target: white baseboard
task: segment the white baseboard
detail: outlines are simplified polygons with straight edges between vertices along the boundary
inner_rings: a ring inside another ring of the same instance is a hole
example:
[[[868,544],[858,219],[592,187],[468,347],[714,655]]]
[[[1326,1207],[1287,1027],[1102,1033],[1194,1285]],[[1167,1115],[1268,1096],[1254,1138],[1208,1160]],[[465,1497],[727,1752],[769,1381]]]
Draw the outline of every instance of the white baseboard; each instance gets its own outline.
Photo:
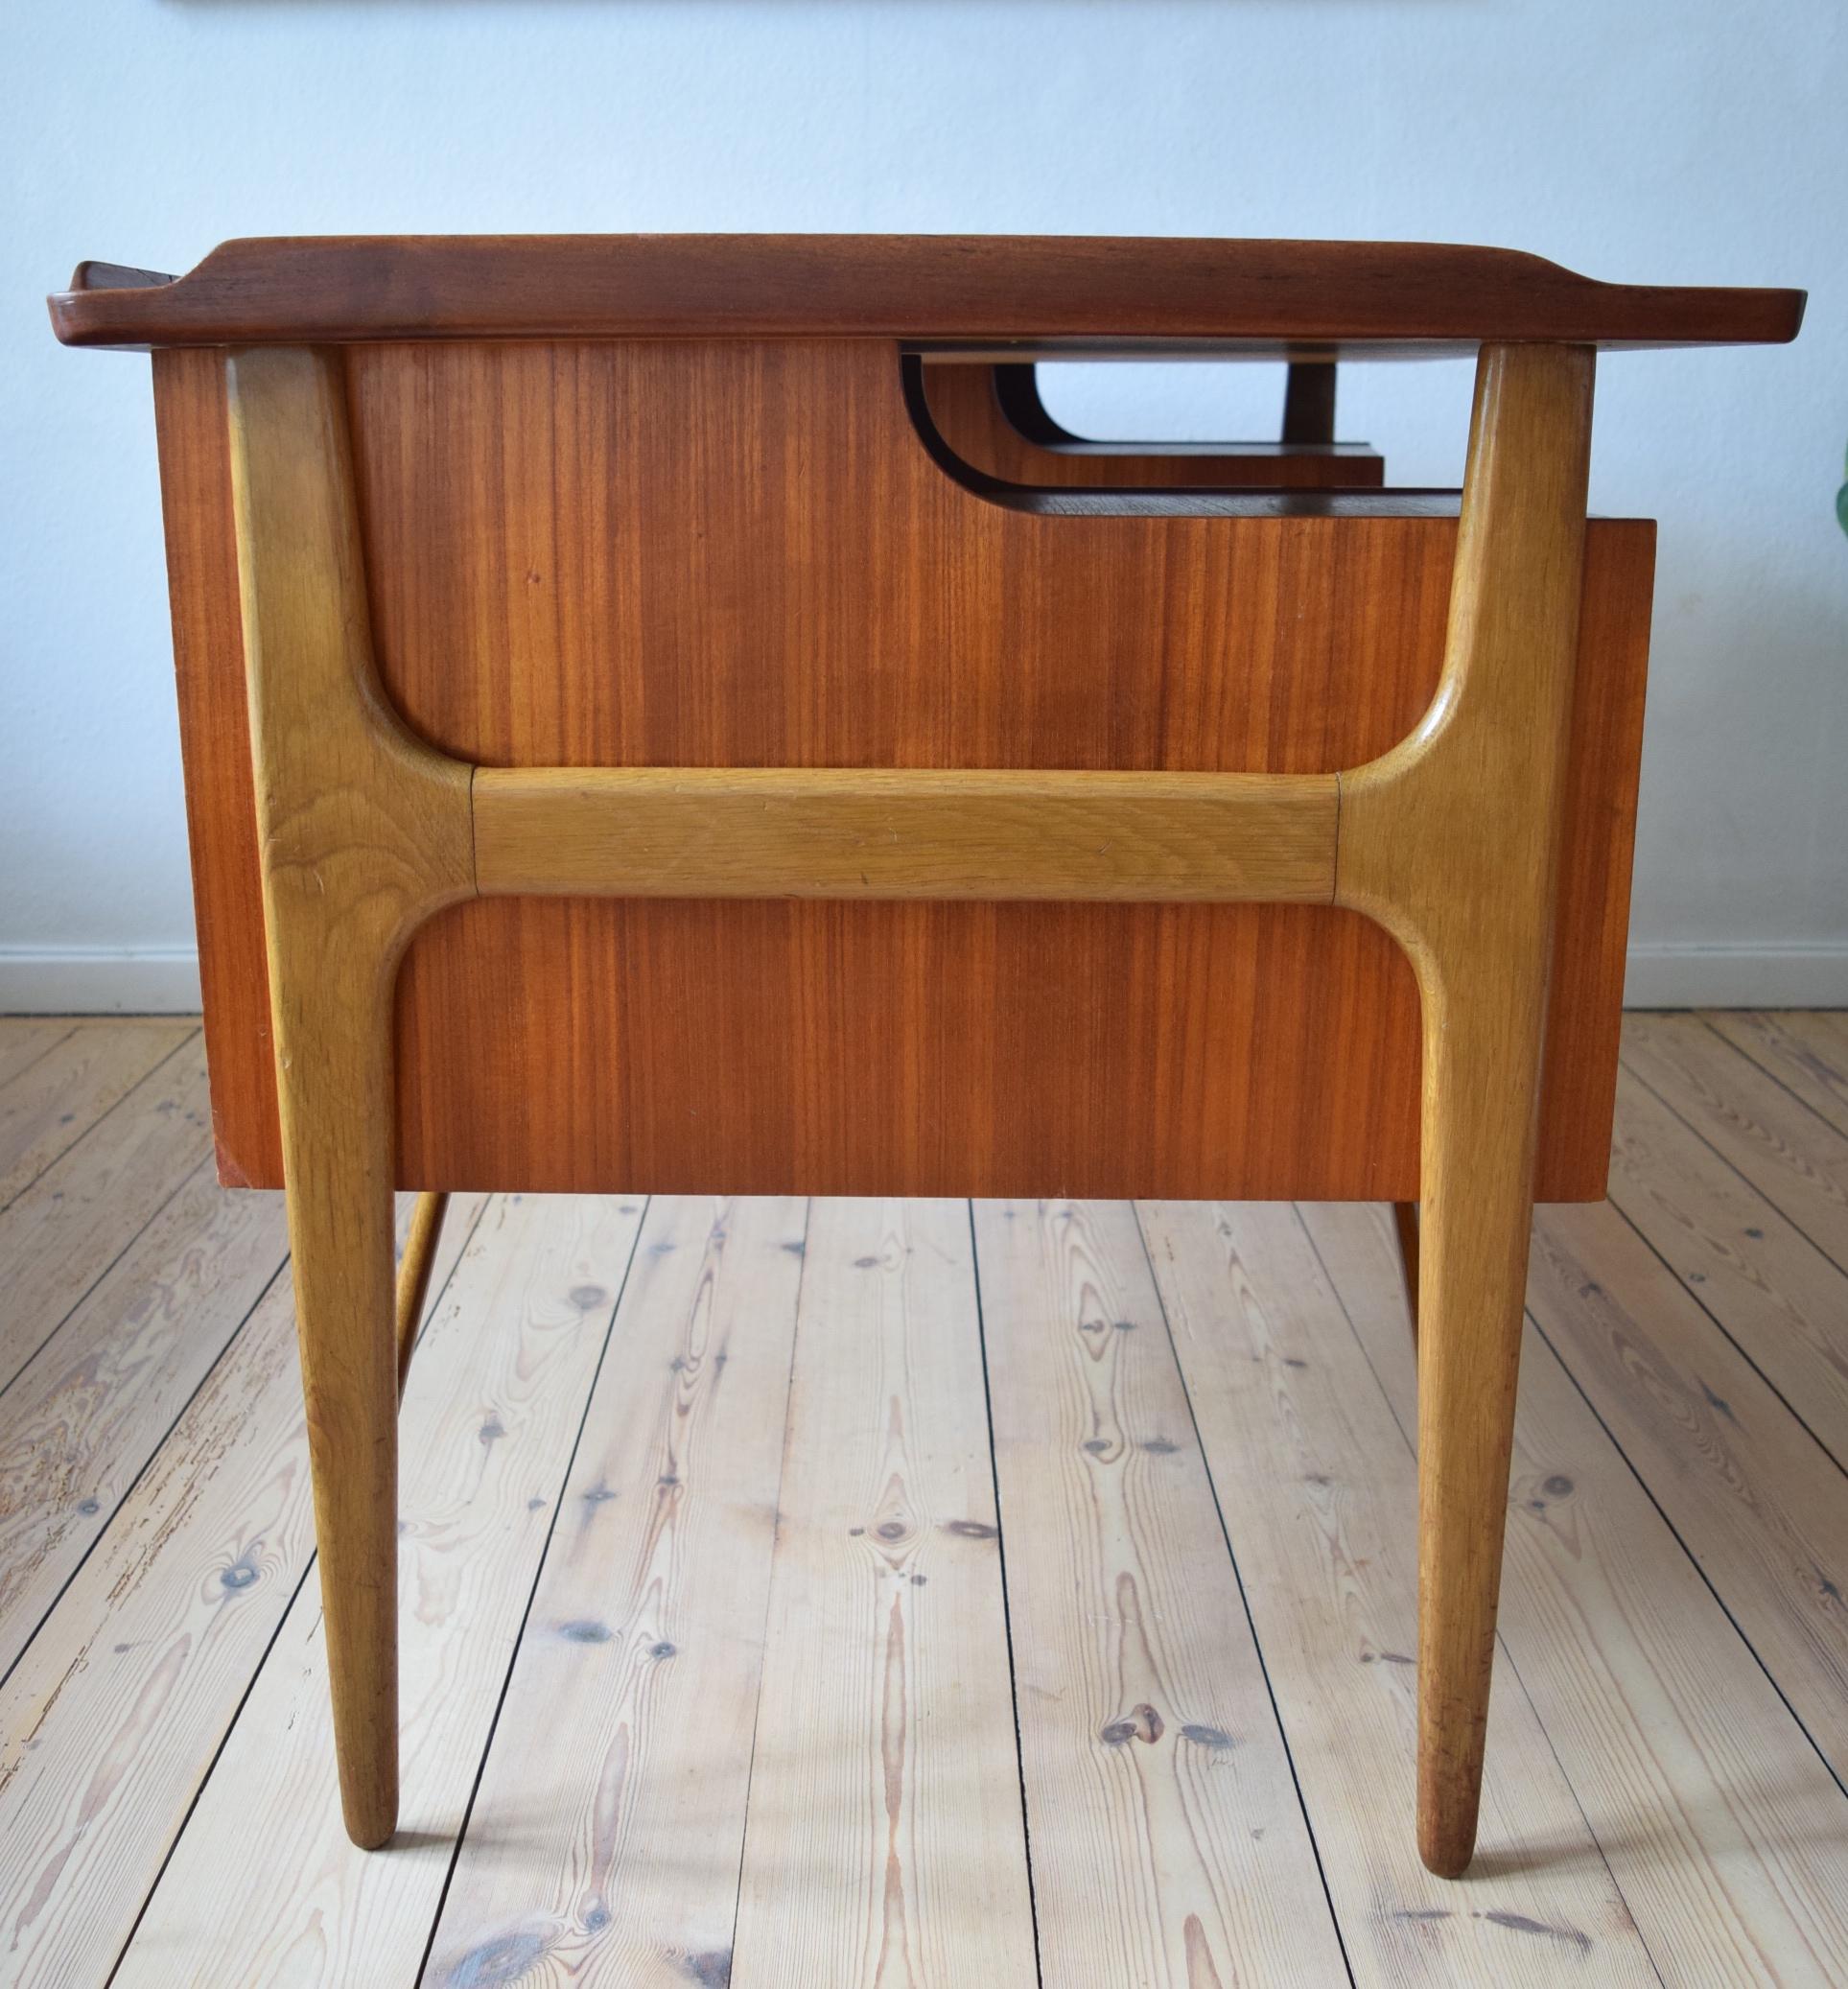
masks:
[[[1625,994],[1626,1008],[1848,1008],[1848,944],[1802,947],[1764,946],[1734,947],[1644,943],[1629,948]]]
[[[193,1014],[201,1007],[198,953],[192,948],[41,949],[0,948],[0,1014]]]
[[[1810,947],[1640,944],[1629,948],[1625,1004],[1637,1008],[1734,1007],[1848,1007],[1848,945]],[[0,1014],[197,1013],[200,1006],[198,957],[192,948],[0,949]]]

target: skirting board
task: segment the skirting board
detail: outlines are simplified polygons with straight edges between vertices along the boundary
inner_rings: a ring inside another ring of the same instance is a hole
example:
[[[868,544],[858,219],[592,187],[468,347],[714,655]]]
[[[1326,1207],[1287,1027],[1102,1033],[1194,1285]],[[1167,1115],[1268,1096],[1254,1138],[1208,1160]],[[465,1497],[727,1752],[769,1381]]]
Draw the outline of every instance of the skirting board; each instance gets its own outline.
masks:
[[[1625,994],[1626,1007],[1636,1009],[1716,1008],[1848,1008],[1848,943],[1815,946],[1715,946],[1636,943],[1628,949]]]
[[[0,948],[0,1014],[198,1014],[201,1004],[198,952],[193,948],[42,949]]]
[[[1725,947],[1640,943],[1629,950],[1625,1002],[1632,1008],[1745,1007],[1848,1008],[1848,943],[1810,947]],[[0,1014],[197,1013],[200,1004],[197,952],[175,948],[134,950],[0,948]]]

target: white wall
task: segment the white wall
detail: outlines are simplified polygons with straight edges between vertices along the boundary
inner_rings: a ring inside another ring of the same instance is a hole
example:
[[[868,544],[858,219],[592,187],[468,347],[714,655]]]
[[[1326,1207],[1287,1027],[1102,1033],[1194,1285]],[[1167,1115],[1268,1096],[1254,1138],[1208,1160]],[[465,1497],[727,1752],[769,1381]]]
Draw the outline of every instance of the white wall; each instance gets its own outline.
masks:
[[[1520,246],[1611,279],[1808,285],[1810,324],[1794,348],[1612,357],[1602,369],[1594,504],[1662,520],[1655,653],[1635,902],[1633,993],[1649,1001],[1848,1001],[1848,549],[1831,509],[1848,431],[1848,11],[1839,0],[15,0],[0,28],[0,133],[8,183],[0,336],[5,476],[0,480],[0,1007],[189,1001],[190,917],[146,362],[55,347],[39,301],[83,255],[177,270],[238,233],[684,229],[1031,230],[1422,238]],[[1050,390],[1073,421],[1121,433],[1270,429],[1277,380],[1213,369],[1076,369]],[[1468,385],[1457,368],[1397,366],[1345,374],[1343,431],[1385,447],[1395,479],[1456,480]]]

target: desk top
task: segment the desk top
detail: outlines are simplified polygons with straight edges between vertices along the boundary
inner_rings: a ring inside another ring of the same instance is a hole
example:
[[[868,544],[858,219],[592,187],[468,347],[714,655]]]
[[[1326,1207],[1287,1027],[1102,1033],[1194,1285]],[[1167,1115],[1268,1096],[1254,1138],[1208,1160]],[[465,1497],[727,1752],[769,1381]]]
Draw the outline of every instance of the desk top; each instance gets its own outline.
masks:
[[[225,243],[181,278],[86,261],[49,304],[57,336],[67,344],[128,347],[351,342],[431,339],[796,338],[896,339],[915,347],[990,356],[1418,357],[1466,354],[1485,341],[1558,341],[1612,348],[1788,341],[1797,334],[1805,299],[1801,291],[1635,286],[1597,282],[1525,252],[1450,245],[1159,238],[814,235],[256,237]]]

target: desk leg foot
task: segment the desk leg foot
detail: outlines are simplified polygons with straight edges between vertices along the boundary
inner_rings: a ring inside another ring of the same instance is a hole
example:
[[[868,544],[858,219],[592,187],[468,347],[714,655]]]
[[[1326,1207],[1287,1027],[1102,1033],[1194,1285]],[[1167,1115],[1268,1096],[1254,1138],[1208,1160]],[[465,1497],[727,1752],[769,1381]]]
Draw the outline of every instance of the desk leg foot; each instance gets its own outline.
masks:
[[[309,1031],[297,1017],[296,1035],[318,1034],[323,1048],[313,1084],[285,1085],[284,1120],[290,1229],[337,1759],[345,1826],[354,1843],[368,1850],[386,1844],[395,1830],[398,1807],[396,1568],[398,1356],[394,1327],[393,1207],[383,1034],[376,1053],[332,1030]]]
[[[1532,1213],[1532,1122],[1538,1072],[1539,962],[1528,996],[1456,1005],[1438,1043],[1427,1037],[1426,1056],[1437,1065],[1427,1102],[1425,1184],[1419,1235],[1418,1353],[1419,1494],[1418,1844],[1425,1864],[1441,1877],[1459,1877],[1470,1862],[1476,1837],[1500,1582]]]

